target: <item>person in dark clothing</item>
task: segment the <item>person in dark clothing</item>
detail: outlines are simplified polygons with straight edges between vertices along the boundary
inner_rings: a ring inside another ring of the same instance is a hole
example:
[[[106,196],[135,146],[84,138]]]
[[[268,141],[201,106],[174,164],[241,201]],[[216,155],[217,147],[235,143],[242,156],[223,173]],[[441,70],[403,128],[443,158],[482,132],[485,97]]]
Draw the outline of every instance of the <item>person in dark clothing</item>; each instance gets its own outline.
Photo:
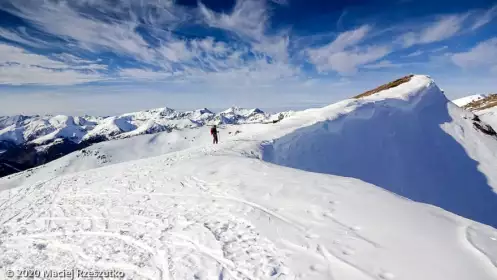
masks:
[[[217,144],[218,142],[218,133],[216,125],[215,125],[211,128],[210,132],[213,137],[213,144]]]

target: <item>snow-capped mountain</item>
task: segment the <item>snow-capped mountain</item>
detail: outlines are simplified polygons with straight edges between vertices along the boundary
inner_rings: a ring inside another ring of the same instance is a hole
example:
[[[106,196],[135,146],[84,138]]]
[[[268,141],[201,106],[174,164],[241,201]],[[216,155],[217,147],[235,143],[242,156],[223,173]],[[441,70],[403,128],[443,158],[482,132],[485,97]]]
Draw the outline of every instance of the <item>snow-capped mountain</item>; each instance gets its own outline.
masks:
[[[125,274],[124,279],[273,279],[441,280],[495,280],[497,257],[497,172],[497,139],[481,130],[484,125],[470,112],[451,103],[428,76],[414,76],[403,83],[357,99],[348,99],[323,108],[302,111],[273,124],[248,124],[220,127],[221,143],[213,146],[208,135],[199,129],[188,129],[99,143],[41,166],[0,179],[0,217],[0,269],[35,267],[41,269],[117,270]]]
[[[479,116],[482,120],[490,125],[497,130],[497,94],[489,94],[485,95],[481,94],[476,94],[478,95],[473,95],[454,100],[453,101],[455,104],[474,113]]]
[[[259,109],[245,109],[234,107],[216,114],[205,108],[193,111],[180,112],[169,108],[161,108],[125,114],[117,116],[103,117],[86,116],[78,117],[60,115],[56,116],[24,116],[0,117],[0,140],[9,141],[18,144],[26,143],[39,145],[46,144],[59,138],[64,138],[76,143],[93,139],[118,139],[143,134],[180,129],[199,127],[204,125],[237,124],[263,122],[268,122],[278,117],[268,114]]]
[[[76,150],[84,148],[94,143],[110,140],[121,139],[146,134],[201,127],[205,125],[222,125],[227,124],[234,125],[247,123],[268,122],[277,121],[293,113],[287,112],[272,115],[266,113],[259,109],[245,109],[234,107],[216,114],[205,108],[192,111],[181,112],[168,108],[160,108],[125,114],[117,116],[102,117],[88,116],[20,116],[0,117],[0,142],[8,142],[17,146],[22,146],[22,149],[4,149],[0,154],[0,176],[13,173],[17,170],[23,170],[26,166],[31,167],[42,164]],[[7,166],[14,166],[19,165],[15,170]]]

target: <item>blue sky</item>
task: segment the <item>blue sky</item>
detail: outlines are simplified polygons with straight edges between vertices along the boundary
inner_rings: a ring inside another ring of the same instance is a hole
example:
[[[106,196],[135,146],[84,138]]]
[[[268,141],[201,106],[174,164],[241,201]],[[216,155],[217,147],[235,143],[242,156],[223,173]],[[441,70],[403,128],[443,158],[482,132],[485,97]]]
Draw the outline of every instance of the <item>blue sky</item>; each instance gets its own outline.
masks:
[[[179,109],[206,107],[216,109],[232,106],[258,107],[274,111],[321,106],[356,94],[401,76],[412,73],[427,74],[433,77],[450,98],[476,93],[497,92],[497,1],[434,1],[390,0],[367,1],[363,0],[336,1],[300,0],[247,1],[191,0],[174,1],[160,0],[75,0],[71,1],[41,0],[0,0],[0,115],[19,114],[95,114],[106,115],[166,106]]]

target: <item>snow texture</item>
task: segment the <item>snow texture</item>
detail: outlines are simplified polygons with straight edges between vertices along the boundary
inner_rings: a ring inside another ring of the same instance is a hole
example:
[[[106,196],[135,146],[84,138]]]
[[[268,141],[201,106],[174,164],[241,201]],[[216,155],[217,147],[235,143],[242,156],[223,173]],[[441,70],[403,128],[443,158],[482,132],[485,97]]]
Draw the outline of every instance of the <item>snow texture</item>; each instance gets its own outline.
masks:
[[[497,229],[438,208],[442,194],[448,194],[446,208],[452,206],[489,224],[495,222],[490,215],[482,215],[481,205],[486,205],[489,213],[495,213],[495,201],[483,196],[495,197],[496,140],[474,128],[469,113],[451,104],[427,76],[415,76],[408,84],[359,100],[346,100],[321,109],[305,110],[274,124],[249,124],[221,127],[221,144],[211,145],[207,127],[105,142],[66,156],[43,166],[0,179],[0,267],[1,268],[116,269],[126,273],[125,279],[327,279],[484,280],[497,278]],[[387,190],[400,186],[405,182],[404,197]],[[412,201],[408,195],[418,195],[432,205]],[[333,164],[335,159],[350,168],[341,170]],[[460,207],[456,203],[459,195],[466,196]],[[471,213],[467,203],[480,210]],[[447,153],[453,154],[452,163],[447,160]]]
[[[452,100],[453,103],[459,107],[463,107],[471,102],[483,99],[487,97],[487,95],[481,94],[474,94],[476,95],[472,95],[464,97],[454,100]]]
[[[472,112],[479,116],[481,120],[493,127],[495,131],[496,129],[497,131],[497,107],[489,107],[491,108],[483,109],[484,110],[478,109],[472,110]],[[487,98],[490,95],[476,94],[478,95],[473,95],[454,100],[452,102],[458,106],[461,107],[465,106],[474,101],[475,101]],[[485,105],[487,104],[481,104],[483,105],[481,106]]]

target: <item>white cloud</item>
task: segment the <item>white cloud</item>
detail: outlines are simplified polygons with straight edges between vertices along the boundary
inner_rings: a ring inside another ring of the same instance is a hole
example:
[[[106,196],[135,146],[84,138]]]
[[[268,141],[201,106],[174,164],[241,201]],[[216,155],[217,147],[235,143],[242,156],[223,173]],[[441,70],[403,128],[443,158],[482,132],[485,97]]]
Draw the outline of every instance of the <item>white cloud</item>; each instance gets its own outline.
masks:
[[[209,9],[201,3],[199,3],[200,11],[204,18],[204,21],[210,26],[233,32],[240,36],[251,40],[260,41],[264,36],[266,30],[266,26],[269,18],[265,1],[251,1],[237,0],[234,8],[231,14],[219,14]]]
[[[356,29],[339,34],[335,40],[324,46],[307,50],[307,53],[311,62],[315,65],[318,70],[322,72],[330,70],[333,70],[341,74],[354,74],[360,66],[377,60],[387,55],[392,50],[387,46],[377,46],[357,47],[357,45],[363,41],[370,30],[370,26],[362,26]]]
[[[205,23],[209,26],[222,29],[237,34],[243,40],[249,44],[256,51],[269,56],[274,59],[285,61],[288,59],[288,50],[289,40],[287,31],[281,31],[277,34],[268,35],[269,19],[270,18],[266,1],[260,0],[247,1],[243,0],[237,0],[232,12],[229,14],[220,14],[208,9],[204,4],[199,4],[201,14]]]
[[[373,64],[369,64],[362,67],[368,69],[375,69],[392,68],[399,68],[403,66],[402,64],[395,64],[388,60],[383,60],[381,61]]]
[[[287,5],[289,4],[289,0],[270,0],[273,2],[280,5]]]
[[[354,30],[344,32],[338,35],[338,37],[326,47],[323,51],[330,52],[336,52],[341,51],[350,46],[354,46],[363,41],[367,34],[371,31],[371,27],[368,25],[364,25]]]
[[[20,0],[11,2],[7,5],[0,3],[0,8],[9,12],[30,22],[46,35],[66,41],[75,47],[71,51],[97,53],[102,51],[111,52],[153,67],[142,73],[133,68],[129,72],[121,71],[121,77],[143,79],[144,77],[156,79],[172,76],[178,77],[196,75],[203,76],[206,72],[249,71],[264,71],[259,67],[251,67],[261,61],[269,60],[276,64],[286,64],[287,69],[292,67],[288,62],[288,51],[289,39],[285,34],[266,36],[267,22],[269,18],[266,1],[237,1],[231,14],[217,14],[201,4],[198,13],[193,10],[188,11],[171,1],[137,0],[124,0],[116,2],[113,6],[107,1],[82,0],[69,3],[65,1],[48,1]],[[191,23],[201,23],[233,32],[248,44],[229,45],[211,38],[189,39],[181,39],[166,30],[173,30],[176,25],[187,21]],[[70,64],[72,70],[106,70],[102,63],[77,65],[56,57],[51,61]],[[17,43],[37,47],[37,43],[19,33],[9,31],[2,33],[0,29],[0,36],[7,36]],[[159,43],[150,44],[137,29],[138,26],[147,28],[152,39]],[[93,8],[106,18],[97,18],[85,13]],[[121,15],[121,21],[104,15],[115,14]],[[274,66],[272,70],[283,69]],[[252,75],[262,77],[257,72]],[[289,73],[285,71],[279,74]]]
[[[66,40],[74,40],[78,47],[91,51],[100,50],[109,50],[121,54],[137,57],[146,61],[154,61],[154,57],[147,46],[145,41],[135,30],[137,23],[131,21],[123,22],[105,22],[93,19],[86,16],[76,10],[67,3],[63,1],[52,2],[52,1],[22,1],[10,2],[16,8],[6,8],[9,12],[30,22],[36,26],[42,31]]]
[[[41,55],[30,53],[20,48],[0,43],[0,84],[9,84],[13,85],[32,84],[55,85],[69,85],[89,82],[103,80],[103,76],[97,73],[95,70],[101,70],[107,66],[92,63],[85,65],[71,65],[61,61],[51,59]]]
[[[497,5],[495,5],[487,10],[471,10],[464,13],[439,16],[435,21],[427,24],[420,23],[419,26],[410,26],[411,31],[401,34],[398,40],[404,47],[409,47],[415,45],[432,43],[442,41],[450,38],[465,32],[471,32],[493,21],[497,16]]]
[[[277,4],[287,5],[288,1],[280,0],[237,0],[229,13],[218,13],[199,3],[198,8],[182,6],[171,0],[126,0],[114,1],[80,0],[43,1],[35,0],[0,0],[0,8],[21,18],[36,28],[28,30],[0,28],[0,37],[36,51],[30,52],[17,48],[0,55],[3,68],[11,67],[14,72],[24,68],[30,75],[37,71],[46,71],[40,75],[54,74],[57,79],[65,72],[70,75],[64,83],[100,80],[104,77],[153,81],[211,81],[239,84],[243,81],[267,83],[284,79],[292,79],[301,74],[300,63],[307,58],[319,72],[335,71],[343,75],[355,74],[359,68],[380,69],[394,66],[393,62],[381,59],[400,47],[393,42],[366,42],[373,38],[378,38],[387,31],[374,29],[368,24],[339,34],[331,41],[327,35],[318,35],[311,40],[299,38],[289,30],[275,30],[271,28],[271,9]],[[476,22],[471,11],[465,14],[443,16],[402,36],[402,45],[407,46],[440,41],[460,33],[466,21],[480,27],[490,21],[494,10],[479,12],[483,16]],[[224,43],[211,38],[184,36],[175,29],[182,24],[217,28],[237,36],[229,36]],[[40,48],[52,48],[65,54],[44,55],[36,54]],[[105,61],[93,61],[79,57],[95,57],[102,54]],[[11,74],[12,82],[22,84],[22,78]],[[407,55],[411,57],[421,55],[421,50]],[[41,36],[30,36],[33,32]],[[329,43],[318,46],[324,41]]]
[[[0,44],[0,64],[19,64],[24,65],[37,66],[47,68],[54,68],[61,69],[68,68],[68,65],[56,60],[52,60],[44,56],[27,52],[23,49],[5,44]]]
[[[497,67],[497,37],[481,42],[473,48],[466,52],[457,53],[452,55],[452,60],[454,63],[462,68],[469,69],[474,68],[487,69],[491,69]]]
[[[432,53],[436,52],[440,52],[445,50],[449,48],[446,44],[445,46],[442,46],[438,48],[431,50]]]
[[[443,16],[434,22],[424,27],[420,30],[415,32],[409,32],[401,35],[400,40],[404,47],[408,47],[419,44],[425,44],[442,41],[451,37],[452,37],[462,30],[464,21],[468,18],[468,14],[459,14],[457,15],[453,15]]]
[[[443,17],[434,24],[428,27],[421,32],[419,39],[421,43],[428,43],[440,41],[451,37],[461,30],[463,22],[468,16],[464,14],[462,15],[455,15],[447,16]]]
[[[420,50],[418,50],[416,51],[411,53],[405,56],[406,57],[414,57],[422,55],[424,52]]]
[[[0,67],[0,84],[15,85],[37,84],[42,85],[72,85],[104,80],[105,78],[98,74],[93,73],[93,74],[82,73],[74,70],[62,70],[48,69],[27,65],[4,65]]]
[[[9,30],[5,28],[0,28],[0,37],[7,40],[20,44],[36,48],[46,48],[49,46],[48,45],[45,41],[37,39],[30,35],[26,33],[24,29],[14,30]]]
[[[494,20],[497,16],[497,5],[494,5],[493,7],[488,10],[483,12],[483,14],[478,14],[476,20],[471,27],[471,30],[475,30],[489,23]]]
[[[358,67],[368,63],[373,62],[385,56],[392,51],[389,47],[379,46],[381,47],[369,47],[359,51],[344,51],[332,54],[327,60],[328,63],[324,65],[318,66],[318,70],[326,70],[331,69],[336,71],[342,74],[354,74],[357,70]]]
[[[148,70],[144,69],[132,68],[127,68],[129,69],[124,69],[119,72],[120,76],[124,78],[128,78],[140,80],[161,80],[166,79],[172,77],[171,73],[167,73],[161,72]]]

